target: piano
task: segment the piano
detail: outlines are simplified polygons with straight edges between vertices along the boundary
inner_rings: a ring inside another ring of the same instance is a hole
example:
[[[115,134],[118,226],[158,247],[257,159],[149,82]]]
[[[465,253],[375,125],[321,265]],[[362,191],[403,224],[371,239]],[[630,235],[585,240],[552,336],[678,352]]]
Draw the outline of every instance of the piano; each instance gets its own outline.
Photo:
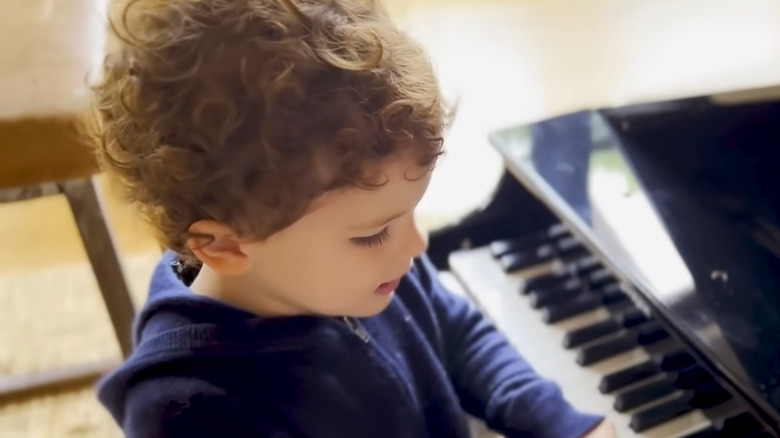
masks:
[[[429,254],[452,289],[460,289],[477,304],[539,373],[559,383],[568,400],[582,410],[604,414],[614,423],[618,437],[677,438],[746,437],[780,437],[780,100],[776,88],[577,111],[492,132],[490,142],[504,159],[503,175],[490,201],[460,221],[431,232]]]

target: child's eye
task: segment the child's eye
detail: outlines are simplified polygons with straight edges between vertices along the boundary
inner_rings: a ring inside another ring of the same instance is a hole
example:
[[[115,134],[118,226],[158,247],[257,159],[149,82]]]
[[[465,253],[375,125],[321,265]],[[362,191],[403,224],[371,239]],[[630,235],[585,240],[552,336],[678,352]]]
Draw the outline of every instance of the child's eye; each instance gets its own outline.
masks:
[[[374,235],[370,236],[353,238],[352,241],[359,246],[370,247],[383,244],[389,236],[389,226],[378,233]]]

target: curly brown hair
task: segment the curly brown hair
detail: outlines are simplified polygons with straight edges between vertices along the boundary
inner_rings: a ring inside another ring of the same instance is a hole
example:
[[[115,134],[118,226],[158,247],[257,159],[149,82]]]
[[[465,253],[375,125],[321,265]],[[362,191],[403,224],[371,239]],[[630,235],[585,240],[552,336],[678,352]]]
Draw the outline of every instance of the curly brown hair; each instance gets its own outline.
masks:
[[[119,19],[110,20],[115,49],[105,58],[102,81],[94,87],[93,134],[102,168],[117,178],[127,198],[136,204],[159,232],[162,243],[187,259],[195,261],[187,245],[189,225],[206,218],[227,224],[243,237],[262,239],[298,220],[316,197],[330,190],[351,186],[370,188],[381,184],[366,173],[369,165],[411,151],[420,165],[432,165],[442,152],[442,137],[449,117],[432,67],[421,47],[392,24],[386,12],[372,0],[134,0],[119,6]]]

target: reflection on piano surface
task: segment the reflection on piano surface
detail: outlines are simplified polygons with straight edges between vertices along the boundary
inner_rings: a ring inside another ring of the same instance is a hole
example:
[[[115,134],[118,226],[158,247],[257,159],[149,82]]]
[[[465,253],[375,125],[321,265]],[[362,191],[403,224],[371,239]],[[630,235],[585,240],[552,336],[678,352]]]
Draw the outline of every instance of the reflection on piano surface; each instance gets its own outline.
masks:
[[[490,139],[505,159],[506,173],[490,204],[453,226],[432,233],[430,251],[441,270],[450,270],[476,302],[541,374],[558,381],[567,397],[579,408],[606,414],[616,425],[618,436],[665,437],[777,437],[780,414],[780,181],[780,105],[773,103],[722,104],[705,97],[597,111],[584,111],[497,132]]]

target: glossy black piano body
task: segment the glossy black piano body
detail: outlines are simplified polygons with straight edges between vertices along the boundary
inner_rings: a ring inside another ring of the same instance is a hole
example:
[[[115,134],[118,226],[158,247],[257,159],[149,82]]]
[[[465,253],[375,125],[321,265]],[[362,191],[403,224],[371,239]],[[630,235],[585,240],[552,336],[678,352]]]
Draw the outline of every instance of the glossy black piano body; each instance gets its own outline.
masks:
[[[632,411],[631,428],[641,432],[694,408],[707,410],[730,399],[740,407],[689,436],[777,436],[780,419],[780,104],[772,102],[722,105],[706,97],[591,111],[583,111],[496,132],[490,139],[506,159],[506,171],[490,203],[455,225],[431,233],[430,253],[441,269],[449,269],[448,255],[460,247],[490,247],[498,264],[507,272],[555,259],[562,262],[555,272],[526,280],[524,291],[545,322],[554,323],[600,307],[609,309],[610,318],[567,332],[562,341],[568,348],[578,349],[577,361],[584,367],[640,345],[651,353],[651,359],[611,373],[600,381],[601,393],[615,391],[615,410]],[[620,204],[620,199],[600,200],[593,187],[594,166],[607,166],[605,157],[622,160],[629,170],[630,190],[643,193],[692,283],[678,291],[659,290],[659,282],[647,281],[648,270],[640,265],[653,257],[626,258],[619,237],[610,242],[598,230],[599,214],[614,222],[609,205]],[[668,396],[669,401],[641,408],[646,401]],[[652,350],[667,338],[674,339],[674,346]],[[471,291],[478,301],[479,291]]]
[[[734,106],[713,104],[708,99],[700,98],[677,102],[673,105],[645,105],[622,111],[605,111],[605,116],[618,134],[620,148],[632,166],[693,277],[695,288],[685,302],[686,310],[674,311],[676,315],[689,318],[691,308],[704,308],[717,324],[747,375],[744,385],[776,412],[780,412],[780,216],[780,103],[764,103]],[[725,369],[738,365],[725,363]],[[716,360],[727,360],[716,353]]]

